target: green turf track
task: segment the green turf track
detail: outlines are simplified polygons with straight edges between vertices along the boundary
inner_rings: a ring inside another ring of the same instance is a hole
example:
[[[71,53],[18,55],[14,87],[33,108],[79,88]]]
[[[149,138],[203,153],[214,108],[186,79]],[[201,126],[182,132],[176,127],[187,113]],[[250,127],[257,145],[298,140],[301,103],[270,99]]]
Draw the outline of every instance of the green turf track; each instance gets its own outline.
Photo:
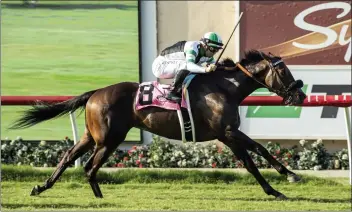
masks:
[[[184,210],[207,211],[211,210],[224,211],[228,210],[235,211],[245,210],[252,211],[306,211],[310,210],[319,211],[347,211],[351,209],[350,197],[347,186],[342,187],[295,185],[272,185],[292,199],[288,201],[277,201],[271,196],[267,196],[260,187],[259,185],[229,185],[221,184],[217,185],[211,184],[172,184],[164,183],[146,184],[100,185],[105,198],[101,199],[95,198],[91,189],[88,183],[58,183],[51,189],[39,196],[33,197],[28,195],[34,185],[43,182],[3,182],[1,191],[5,192],[2,196],[2,203],[3,211],[10,211],[14,210],[25,211],[35,210],[36,211],[60,210],[73,211],[87,210],[91,211],[148,210],[152,211],[167,210],[180,211]]]
[[[242,210],[279,211],[325,211],[342,210],[346,211],[351,209],[351,192],[347,177],[337,179],[310,177],[302,175],[302,181],[296,184],[289,183],[284,177],[275,172],[262,171],[263,176],[273,188],[285,194],[289,199],[288,201],[277,201],[271,196],[266,195],[253,176],[248,173],[238,173],[222,170],[206,171],[170,169],[166,170],[152,169],[122,169],[116,172],[105,172],[101,170],[97,173],[104,199],[95,198],[91,189],[86,180],[82,169],[76,170],[72,169],[68,170],[62,175],[61,180],[50,189],[44,192],[39,196],[29,196],[31,189],[38,184],[42,185],[52,172],[52,168],[41,171],[24,167],[2,166],[1,194],[3,211],[11,211],[18,210],[27,211],[34,210],[38,211],[61,210],[79,211],[84,210],[96,211],[143,210],[219,210],[227,210],[238,211]]]
[[[124,81],[139,81],[138,16],[138,10],[137,1],[58,1],[39,1],[36,8],[21,7],[22,2],[2,1],[1,10],[2,27],[1,32],[1,95],[78,95],[87,91]],[[12,121],[19,117],[19,111],[28,109],[28,107],[1,106],[1,140],[8,136],[11,140],[21,135],[23,139],[62,139],[66,136],[73,137],[69,117],[64,117],[46,122],[25,130],[10,131],[6,129]],[[140,131],[133,128],[125,140],[140,140]],[[80,135],[84,129],[83,113],[77,120]]]

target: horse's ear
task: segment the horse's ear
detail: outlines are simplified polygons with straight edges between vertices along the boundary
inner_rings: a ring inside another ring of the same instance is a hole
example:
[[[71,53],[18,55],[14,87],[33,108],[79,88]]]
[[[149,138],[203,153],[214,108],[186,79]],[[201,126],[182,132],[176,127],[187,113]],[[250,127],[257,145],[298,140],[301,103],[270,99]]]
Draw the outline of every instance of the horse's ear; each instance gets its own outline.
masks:
[[[277,59],[279,60],[283,59],[279,56],[275,55],[270,52],[268,54],[272,57]]]

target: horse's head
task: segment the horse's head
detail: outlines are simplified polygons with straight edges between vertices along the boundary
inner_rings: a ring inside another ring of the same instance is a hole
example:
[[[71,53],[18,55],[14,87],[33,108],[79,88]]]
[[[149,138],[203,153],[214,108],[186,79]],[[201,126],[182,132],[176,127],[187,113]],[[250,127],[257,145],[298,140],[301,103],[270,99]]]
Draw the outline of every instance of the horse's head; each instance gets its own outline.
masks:
[[[303,103],[306,96],[302,90],[303,84],[302,80],[295,80],[291,73],[291,72],[281,58],[270,53],[267,55],[259,51],[253,50],[245,53],[245,58],[239,63],[245,66],[246,70],[241,70],[245,72],[248,71],[247,75],[249,75],[264,87],[282,97],[283,97],[283,103],[286,105],[299,104]]]

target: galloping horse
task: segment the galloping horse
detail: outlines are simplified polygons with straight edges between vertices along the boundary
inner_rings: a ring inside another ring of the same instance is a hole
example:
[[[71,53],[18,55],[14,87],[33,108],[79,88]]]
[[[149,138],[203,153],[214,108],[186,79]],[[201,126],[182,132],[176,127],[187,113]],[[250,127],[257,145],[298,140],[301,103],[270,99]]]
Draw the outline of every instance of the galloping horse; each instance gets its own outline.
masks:
[[[197,143],[217,139],[229,147],[237,158],[243,161],[245,167],[257,180],[267,195],[272,195],[279,199],[287,199],[285,195],[272,188],[259,172],[247,151],[251,151],[265,158],[280,174],[284,174],[291,183],[301,180],[298,176],[278,162],[263,146],[251,139],[239,130],[240,122],[238,107],[245,98],[258,88],[265,87],[283,98],[283,104],[288,105],[302,104],[306,96],[301,89],[304,83],[300,80],[295,80],[290,71],[280,57],[250,49],[239,63],[235,63],[231,59],[227,58],[219,62],[217,69],[213,73],[197,74],[189,85],[188,90],[196,130],[195,135]],[[106,162],[108,158],[123,141],[131,128],[135,127],[167,138],[181,140],[181,131],[177,114],[174,110],[157,107],[148,107],[138,110],[136,108],[136,99],[140,84],[132,82],[123,82],[88,92],[64,102],[53,104],[42,103],[35,105],[30,109],[19,119],[15,122],[11,129],[25,128],[53,118],[61,116],[82,107],[85,107],[85,131],[79,142],[73,146],[67,151],[54,172],[46,181],[43,186],[36,185],[30,195],[37,195],[53,186],[56,181],[70,164],[94,147],[94,151],[84,167],[87,177],[95,196],[102,198],[103,196],[96,179],[97,170]]]

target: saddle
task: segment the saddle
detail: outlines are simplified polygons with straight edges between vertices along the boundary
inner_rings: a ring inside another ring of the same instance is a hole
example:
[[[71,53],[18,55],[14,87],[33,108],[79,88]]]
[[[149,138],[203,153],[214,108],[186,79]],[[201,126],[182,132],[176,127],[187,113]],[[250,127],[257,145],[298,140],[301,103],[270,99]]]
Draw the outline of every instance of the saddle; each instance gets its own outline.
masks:
[[[185,142],[191,141],[195,142],[195,128],[192,113],[190,101],[188,93],[188,87],[192,80],[195,76],[195,74],[189,74],[184,80],[182,84],[181,101],[173,101],[168,99],[167,97],[170,93],[171,85],[163,84],[156,81],[144,82],[140,84],[136,95],[135,104],[136,110],[141,110],[148,107],[157,107],[162,108],[168,110],[176,110],[177,112],[180,124],[182,141]]]

